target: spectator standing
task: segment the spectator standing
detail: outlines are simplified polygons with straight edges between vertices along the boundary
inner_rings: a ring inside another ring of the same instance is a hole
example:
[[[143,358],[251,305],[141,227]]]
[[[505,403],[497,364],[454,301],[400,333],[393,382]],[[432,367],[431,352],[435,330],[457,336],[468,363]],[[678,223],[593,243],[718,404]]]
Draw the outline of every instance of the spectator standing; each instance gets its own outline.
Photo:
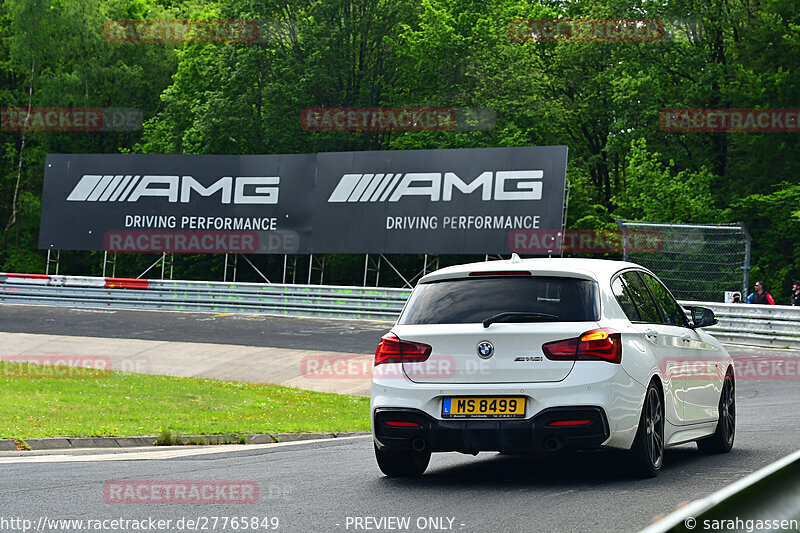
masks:
[[[793,283],[792,292],[790,296],[790,305],[795,306],[800,306],[800,280],[794,280]]]
[[[750,294],[747,300],[749,304],[775,305],[775,302],[773,298],[770,293],[765,290],[763,282],[759,281],[755,285],[755,292]]]

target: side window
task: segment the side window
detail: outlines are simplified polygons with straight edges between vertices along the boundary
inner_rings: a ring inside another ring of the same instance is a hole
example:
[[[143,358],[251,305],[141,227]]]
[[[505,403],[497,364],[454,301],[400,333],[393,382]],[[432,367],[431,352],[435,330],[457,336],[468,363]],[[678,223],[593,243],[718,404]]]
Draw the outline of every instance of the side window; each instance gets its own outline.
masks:
[[[641,322],[642,320],[640,315],[636,307],[631,298],[629,289],[624,283],[621,277],[617,277],[612,283],[612,290],[616,298],[629,320],[633,322]]]
[[[650,289],[656,301],[666,318],[664,323],[669,325],[685,327],[687,326],[685,315],[682,308],[669,293],[662,283],[650,274],[641,273],[641,275]]]
[[[637,273],[632,271],[622,274],[623,281],[628,288],[631,299],[637,308],[641,317],[641,322],[653,323],[658,324],[662,323],[661,315],[649,292]]]

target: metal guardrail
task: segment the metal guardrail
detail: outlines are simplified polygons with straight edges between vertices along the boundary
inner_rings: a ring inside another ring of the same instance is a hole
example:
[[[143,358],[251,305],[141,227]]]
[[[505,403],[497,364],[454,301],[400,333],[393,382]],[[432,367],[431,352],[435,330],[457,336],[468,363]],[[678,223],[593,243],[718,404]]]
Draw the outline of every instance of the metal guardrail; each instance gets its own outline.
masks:
[[[800,348],[800,307],[744,304],[728,304],[712,302],[693,302],[681,301],[682,306],[697,305],[711,308],[715,313],[719,321],[717,325],[705,328],[720,341],[737,344],[781,348]]]
[[[145,309],[231,313],[240,313],[363,319],[395,321],[411,291],[404,289],[314,285],[296,285],[127,279],[78,276],[55,276],[0,273],[0,302],[123,309]],[[707,329],[722,342],[758,346],[800,348],[800,307],[699,302],[680,302],[683,306],[698,305],[713,308],[720,323]]]
[[[0,302],[24,304],[121,309],[147,309],[194,312],[238,313],[364,319],[395,321],[411,291],[400,289],[313,285],[276,285],[272,284],[145,280],[59,276],[22,278],[0,273]]]
[[[800,514],[800,451],[797,451],[753,473],[706,497],[692,502],[645,528],[639,533],[686,533],[694,531],[736,531],[749,532],[765,530],[786,531],[797,531]]]

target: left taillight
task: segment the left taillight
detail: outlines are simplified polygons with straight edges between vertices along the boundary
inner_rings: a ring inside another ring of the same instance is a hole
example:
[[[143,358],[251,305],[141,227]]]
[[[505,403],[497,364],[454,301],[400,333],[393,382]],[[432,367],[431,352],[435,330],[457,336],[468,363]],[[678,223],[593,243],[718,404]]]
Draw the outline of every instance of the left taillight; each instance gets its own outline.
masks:
[[[615,330],[607,328],[586,331],[579,337],[547,343],[542,346],[543,352],[548,359],[560,361],[576,360],[590,360],[603,361],[617,364],[621,363],[622,347],[621,334]]]
[[[376,349],[374,363],[375,366],[386,363],[407,363],[424,362],[431,356],[432,347],[426,344],[402,340],[392,333],[388,333],[381,338],[381,341]]]

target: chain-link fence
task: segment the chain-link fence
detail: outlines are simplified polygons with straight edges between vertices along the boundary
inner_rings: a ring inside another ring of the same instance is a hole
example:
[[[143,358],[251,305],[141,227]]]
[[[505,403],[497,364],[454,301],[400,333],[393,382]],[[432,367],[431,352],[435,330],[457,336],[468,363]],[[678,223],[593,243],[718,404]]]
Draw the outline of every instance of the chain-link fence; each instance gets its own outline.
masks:
[[[616,219],[623,235],[623,247],[624,259],[641,265],[651,270],[662,279],[678,299],[696,301],[724,301],[726,292],[741,292],[742,298],[746,298],[746,291],[749,284],[750,250],[751,238],[743,223],[710,225],[692,224],[675,224],[640,222]],[[636,236],[645,233],[651,242],[657,235],[658,246],[636,246]]]

